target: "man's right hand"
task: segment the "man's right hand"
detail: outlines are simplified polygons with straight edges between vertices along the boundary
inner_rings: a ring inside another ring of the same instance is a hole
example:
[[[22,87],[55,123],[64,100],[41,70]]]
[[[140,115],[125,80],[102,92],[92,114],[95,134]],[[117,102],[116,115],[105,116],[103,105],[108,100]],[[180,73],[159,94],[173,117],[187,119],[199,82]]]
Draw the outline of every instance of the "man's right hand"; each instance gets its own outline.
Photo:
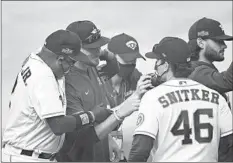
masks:
[[[137,94],[133,93],[130,97],[126,99],[123,103],[118,106],[119,108],[117,110],[118,116],[122,119],[123,119],[128,116],[132,114],[135,111],[137,111],[140,105],[140,99]]]
[[[147,75],[142,75],[138,81],[137,83],[137,87],[135,93],[140,97],[138,98],[142,98],[143,95],[149,90],[153,88],[151,81],[151,79],[152,75],[150,74],[145,74]]]
[[[95,118],[95,122],[100,123],[107,119],[107,118],[111,113],[112,112],[109,108],[108,110],[105,105],[101,104],[99,105],[97,105],[92,111],[93,115],[94,113]]]

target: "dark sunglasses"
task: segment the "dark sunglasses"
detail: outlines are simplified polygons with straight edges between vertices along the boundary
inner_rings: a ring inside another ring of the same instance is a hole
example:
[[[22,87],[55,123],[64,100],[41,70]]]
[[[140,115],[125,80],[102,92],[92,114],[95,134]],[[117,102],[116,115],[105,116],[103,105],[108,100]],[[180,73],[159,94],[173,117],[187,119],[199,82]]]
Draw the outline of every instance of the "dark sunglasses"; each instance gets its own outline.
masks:
[[[159,66],[164,64],[165,62],[165,60],[161,60],[161,62],[162,63],[158,64],[159,60],[158,59],[155,63],[154,70],[157,70]]]
[[[92,33],[83,41],[81,42],[83,43],[90,44],[97,41],[101,36],[101,31],[98,29],[96,29],[96,33]]]

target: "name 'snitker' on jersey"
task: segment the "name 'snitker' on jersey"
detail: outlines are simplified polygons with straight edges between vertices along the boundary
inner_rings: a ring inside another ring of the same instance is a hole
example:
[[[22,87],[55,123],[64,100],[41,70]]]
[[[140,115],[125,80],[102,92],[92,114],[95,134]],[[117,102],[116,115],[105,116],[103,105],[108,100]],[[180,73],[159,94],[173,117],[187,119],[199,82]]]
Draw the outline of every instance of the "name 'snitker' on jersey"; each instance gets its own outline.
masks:
[[[172,104],[183,102],[192,101],[197,101],[197,100],[201,101],[205,101],[217,104],[219,104],[219,94],[205,90],[201,89],[183,89],[181,90],[173,91],[165,94],[165,95],[160,96],[158,99],[159,103],[162,104],[162,107],[165,108]]]

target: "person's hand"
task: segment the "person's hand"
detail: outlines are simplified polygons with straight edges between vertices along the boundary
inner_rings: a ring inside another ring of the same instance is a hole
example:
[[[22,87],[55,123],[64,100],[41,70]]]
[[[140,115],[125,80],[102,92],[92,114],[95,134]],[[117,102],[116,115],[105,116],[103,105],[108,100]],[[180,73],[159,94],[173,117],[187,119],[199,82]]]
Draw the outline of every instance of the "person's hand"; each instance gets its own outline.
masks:
[[[137,94],[134,93],[129,97],[122,103],[118,106],[117,113],[120,118],[123,119],[128,116],[132,114],[133,112],[138,110],[140,103],[140,99]]]
[[[153,88],[151,81],[151,79],[152,75],[150,74],[145,74],[147,75],[142,75],[138,81],[137,83],[137,87],[135,92],[138,96],[140,98],[149,90]]]
[[[103,59],[104,60],[110,60],[114,58],[115,57],[114,53],[110,52],[106,47],[105,49],[101,49],[100,52],[99,57]]]
[[[116,142],[110,134],[109,136],[109,153],[110,161],[113,162],[119,162],[121,158],[121,150],[117,144]]]
[[[92,111],[92,114],[93,112],[95,118],[95,122],[100,123],[107,119],[107,117],[113,112],[109,109],[107,109],[107,107],[105,105],[101,104],[97,105]]]

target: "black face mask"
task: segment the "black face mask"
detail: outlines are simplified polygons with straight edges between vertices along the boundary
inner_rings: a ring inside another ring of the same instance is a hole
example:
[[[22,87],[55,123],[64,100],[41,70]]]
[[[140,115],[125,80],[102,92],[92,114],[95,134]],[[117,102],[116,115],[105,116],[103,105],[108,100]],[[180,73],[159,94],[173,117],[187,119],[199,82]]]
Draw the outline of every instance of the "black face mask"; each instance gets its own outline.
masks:
[[[162,76],[160,76],[156,74],[152,76],[151,81],[152,86],[156,87],[157,86],[163,83],[164,82],[161,77]]]
[[[119,71],[118,75],[124,79],[126,79],[131,75],[134,70],[136,66],[136,64],[123,64],[119,63]]]
[[[164,74],[169,70],[164,71],[160,76],[157,72],[158,66],[162,65],[163,63],[164,65],[164,61],[159,65],[155,64],[155,68],[154,69],[156,70],[154,74],[151,79],[152,86],[156,87],[157,86],[165,82],[166,81],[162,80],[163,73]]]

